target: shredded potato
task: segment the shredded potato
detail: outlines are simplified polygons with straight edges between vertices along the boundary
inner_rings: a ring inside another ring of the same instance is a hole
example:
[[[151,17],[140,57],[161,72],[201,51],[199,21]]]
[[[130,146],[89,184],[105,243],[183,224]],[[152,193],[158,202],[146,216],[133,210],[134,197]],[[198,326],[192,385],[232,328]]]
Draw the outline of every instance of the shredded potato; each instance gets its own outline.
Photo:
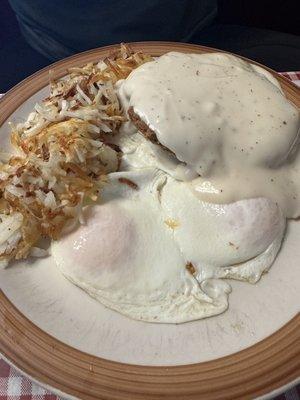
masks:
[[[67,222],[81,220],[81,208],[89,200],[96,200],[103,184],[107,173],[118,170],[120,154],[110,143],[110,139],[126,119],[120,105],[114,86],[118,80],[126,78],[132,70],[151,59],[148,55],[133,52],[128,46],[122,44],[119,49],[106,59],[96,64],[88,64],[82,67],[71,68],[63,79],[50,81],[50,95],[30,113],[26,121],[12,127],[11,141],[18,153],[10,157],[9,161],[0,165],[0,259],[6,263],[10,260],[24,258],[29,255],[42,256],[47,253],[34,246],[43,235],[54,239],[59,237]]]

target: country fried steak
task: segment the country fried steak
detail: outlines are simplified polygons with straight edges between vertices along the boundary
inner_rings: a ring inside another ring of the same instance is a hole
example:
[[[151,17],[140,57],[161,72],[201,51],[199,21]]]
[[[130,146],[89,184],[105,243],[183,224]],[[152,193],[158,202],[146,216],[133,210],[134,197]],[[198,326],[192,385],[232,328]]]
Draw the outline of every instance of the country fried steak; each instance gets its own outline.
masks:
[[[139,116],[139,115],[135,113],[133,107],[128,108],[128,115],[130,119],[133,123],[143,135],[145,138],[156,144],[160,144],[160,143],[157,138],[156,134]]]

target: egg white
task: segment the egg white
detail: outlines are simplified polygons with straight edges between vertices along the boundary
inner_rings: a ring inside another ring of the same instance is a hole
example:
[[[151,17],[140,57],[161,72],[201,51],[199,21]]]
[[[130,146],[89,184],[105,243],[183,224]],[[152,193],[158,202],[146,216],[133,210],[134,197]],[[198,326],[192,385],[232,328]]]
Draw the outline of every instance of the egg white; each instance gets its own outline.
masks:
[[[195,275],[199,281],[209,278],[229,278],[247,281],[253,283],[257,282],[263,273],[270,268],[280,248],[285,229],[285,219],[279,207],[272,201],[265,198],[248,199],[229,204],[213,204],[204,202],[200,200],[190,184],[185,182],[179,182],[169,177],[161,194],[161,205],[166,217],[177,225],[173,230],[174,239],[187,260],[192,263],[197,271]]]
[[[227,205],[218,205],[206,203],[200,200],[188,182],[179,182],[160,170],[151,168],[109,174],[109,182],[103,190],[99,204],[84,208],[85,225],[81,225],[52,245],[52,253],[60,270],[67,278],[106,306],[132,318],[152,322],[179,323],[207,317],[221,313],[228,307],[228,296],[231,287],[220,278],[230,278],[254,282],[271,266],[280,247],[285,227],[285,220],[278,206],[271,201],[264,198],[245,200]]]
[[[61,272],[72,282],[86,291],[106,306],[132,318],[154,322],[176,323],[189,321],[214,315],[225,311],[228,305],[227,298],[230,288],[228,284],[219,280],[209,278],[198,281],[186,268],[186,259],[174,239],[173,235],[165,221],[165,216],[160,204],[162,188],[166,181],[166,174],[154,169],[146,169],[135,171],[109,174],[109,182],[103,191],[100,204],[86,207],[84,211],[86,223],[52,244],[52,253]],[[137,190],[124,182],[124,177],[137,185]]]

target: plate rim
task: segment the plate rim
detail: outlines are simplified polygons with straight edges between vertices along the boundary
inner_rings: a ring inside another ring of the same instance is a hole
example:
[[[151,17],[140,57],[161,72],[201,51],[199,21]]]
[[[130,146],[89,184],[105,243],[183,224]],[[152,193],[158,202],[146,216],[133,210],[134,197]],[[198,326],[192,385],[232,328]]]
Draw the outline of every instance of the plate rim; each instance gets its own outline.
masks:
[[[195,364],[172,366],[145,366],[121,363],[93,356],[71,347],[43,331],[35,325],[15,307],[2,291],[0,291],[0,353],[15,366],[36,381],[47,387],[66,394],[84,399],[113,399],[117,400],[154,399],[162,398],[167,399],[205,399],[250,399],[263,396],[279,389],[300,377],[300,329],[300,313],[271,335],[259,342],[241,351],[218,359]],[[77,54],[50,65],[35,73],[18,84],[6,93],[0,101],[0,127],[14,111],[30,97],[48,84],[47,77],[50,69],[54,71],[55,77],[63,76],[67,67],[74,65],[81,65],[91,60],[96,60],[106,56],[120,45],[111,45]],[[203,52],[222,51],[217,49],[191,44],[171,42],[137,42],[129,44],[136,50],[143,50],[153,55],[158,55],[174,49],[187,52]],[[300,107],[300,89],[286,78],[279,75],[274,71],[258,63],[245,59],[252,63],[262,66],[276,76],[283,86],[287,95]]]

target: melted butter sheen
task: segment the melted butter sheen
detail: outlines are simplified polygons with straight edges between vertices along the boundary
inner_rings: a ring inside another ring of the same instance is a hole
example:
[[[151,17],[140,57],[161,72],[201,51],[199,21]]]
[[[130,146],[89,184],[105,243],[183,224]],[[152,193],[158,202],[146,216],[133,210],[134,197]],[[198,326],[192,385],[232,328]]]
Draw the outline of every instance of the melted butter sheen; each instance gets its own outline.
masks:
[[[141,66],[131,73],[127,79],[120,84],[119,95],[125,108],[132,106],[141,119],[155,132],[160,143],[174,152],[176,156],[187,168],[198,175],[189,182],[201,200],[217,203],[228,203],[246,198],[263,197],[271,198],[280,205],[286,217],[294,218],[300,215],[300,186],[299,127],[300,123],[299,112],[295,106],[286,99],[276,79],[264,69],[245,62],[234,56],[218,53],[197,55],[172,52]],[[194,178],[195,174],[185,174]]]

